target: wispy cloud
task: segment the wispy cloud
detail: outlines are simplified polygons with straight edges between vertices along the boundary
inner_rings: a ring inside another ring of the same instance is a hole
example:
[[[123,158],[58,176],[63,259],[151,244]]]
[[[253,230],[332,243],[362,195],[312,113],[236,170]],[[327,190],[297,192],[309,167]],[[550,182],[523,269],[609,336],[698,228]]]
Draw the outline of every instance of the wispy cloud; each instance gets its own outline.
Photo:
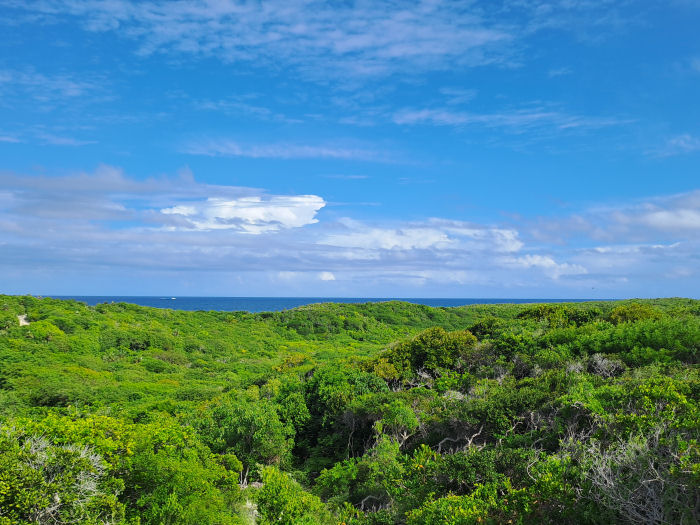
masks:
[[[478,94],[477,90],[473,89],[455,88],[448,87],[440,89],[440,94],[444,96],[447,104],[454,105],[467,103],[474,99]]]
[[[279,112],[277,112],[265,106],[250,103],[248,99],[252,97],[238,97],[218,100],[206,100],[195,102],[195,108],[203,110],[222,112],[226,114],[239,115],[246,115],[259,120],[263,120],[290,123],[299,123],[303,120],[289,117]]]
[[[448,126],[461,127],[477,125],[495,128],[504,128],[516,131],[522,131],[536,127],[552,127],[560,130],[589,129],[594,129],[625,124],[631,120],[612,117],[597,117],[573,115],[541,107],[527,109],[518,109],[506,112],[488,113],[475,113],[444,108],[404,109],[396,112],[393,116],[394,123],[401,125],[414,125],[425,124],[439,126]]]
[[[93,140],[83,140],[72,137],[55,135],[54,134],[41,132],[36,135],[44,144],[60,146],[73,146],[75,147],[88,145],[97,143]]]
[[[332,144],[267,143],[261,144],[254,144],[225,139],[207,139],[188,143],[182,148],[182,152],[193,155],[287,159],[300,159],[319,158],[384,162],[391,162],[392,158],[387,154],[377,150],[366,148]]]
[[[665,157],[694,153],[700,151],[700,138],[686,133],[669,138],[663,146],[649,151],[650,156]]]
[[[200,0],[195,2],[176,1],[172,2],[115,0],[99,1],[48,0],[33,2],[10,2],[17,12],[16,20],[27,18],[52,23],[69,17],[78,19],[88,31],[114,33],[137,42],[142,55],[161,53],[218,58],[228,63],[249,62],[257,65],[290,64],[306,75],[321,80],[332,77],[359,78],[390,74],[398,70],[405,72],[448,69],[457,66],[475,66],[510,61],[517,40],[542,30],[554,28],[572,31],[582,39],[598,39],[612,28],[619,28],[632,23],[636,14],[623,3],[606,0],[591,2],[501,2],[489,4],[427,0],[399,3],[389,0],[344,2],[270,0],[262,4],[237,1]]]
[[[64,134],[62,127],[58,127],[59,132],[55,133],[46,131],[46,126],[30,126],[15,134],[9,135],[0,135],[0,143],[4,143],[17,144],[21,143],[57,146],[78,147],[97,143],[97,141],[78,138]]]
[[[569,67],[559,67],[561,68],[550,69],[547,74],[550,78],[554,78],[558,77],[565,76],[572,74],[573,70]]]
[[[336,179],[345,180],[364,180],[369,178],[369,175],[351,174],[329,174],[327,175],[323,175],[324,178]]]
[[[93,1],[80,2],[64,1],[37,2],[23,5],[24,10],[44,15],[46,21],[53,21],[67,16],[78,17],[89,31],[113,31],[124,37],[138,41],[140,54],[169,53],[196,56],[213,56],[227,62],[247,62],[259,64],[285,63],[293,65],[306,76],[327,76],[364,77],[389,74],[399,69],[435,70],[460,65],[479,65],[500,60],[504,46],[512,40],[512,36],[496,19],[490,20],[483,16],[483,10],[469,3],[450,3],[425,0],[403,5],[388,0],[373,2],[331,3],[320,1],[293,2],[273,0],[260,5],[254,3],[206,1],[190,2],[129,2],[125,0],[114,0],[109,2]]]
[[[580,41],[599,43],[613,32],[623,32],[631,26],[638,26],[643,24],[642,17],[652,6],[640,6],[634,3],[616,0],[587,0],[579,1],[557,0],[539,0],[523,1],[516,0],[501,3],[504,16],[518,14],[524,19],[522,31],[530,34],[549,29],[568,30]]]
[[[73,99],[84,96],[101,88],[100,84],[96,81],[76,78],[74,75],[64,74],[47,75],[28,68],[26,69],[6,69],[0,70],[0,93],[4,94],[6,99],[9,95],[19,95],[32,98],[36,102],[43,104],[50,104],[65,100]]]

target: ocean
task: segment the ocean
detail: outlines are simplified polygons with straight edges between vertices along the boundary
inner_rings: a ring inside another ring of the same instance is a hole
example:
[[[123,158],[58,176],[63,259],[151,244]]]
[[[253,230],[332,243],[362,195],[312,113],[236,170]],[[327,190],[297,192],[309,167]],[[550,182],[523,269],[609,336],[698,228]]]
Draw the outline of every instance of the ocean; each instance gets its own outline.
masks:
[[[121,302],[136,304],[143,306],[194,311],[200,310],[207,311],[246,311],[250,312],[279,311],[310,304],[323,303],[354,303],[381,302],[395,300],[436,307],[455,307],[474,304],[565,302],[582,302],[586,299],[528,299],[462,298],[379,298],[360,297],[356,298],[340,297],[192,297],[188,296],[178,297],[154,296],[50,296],[59,299],[71,299],[94,305],[102,303]]]

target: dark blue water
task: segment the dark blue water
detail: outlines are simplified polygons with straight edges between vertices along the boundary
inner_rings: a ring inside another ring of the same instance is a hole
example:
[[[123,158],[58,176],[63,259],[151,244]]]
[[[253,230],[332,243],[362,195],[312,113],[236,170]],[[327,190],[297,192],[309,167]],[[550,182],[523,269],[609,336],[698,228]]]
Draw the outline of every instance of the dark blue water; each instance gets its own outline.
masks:
[[[102,303],[119,302],[131,303],[143,306],[184,310],[244,311],[255,312],[284,310],[310,304],[331,302],[336,303],[355,303],[378,302],[396,300],[435,307],[453,307],[476,304],[523,303],[558,302],[580,302],[585,301],[580,299],[495,299],[473,298],[405,298],[396,299],[388,298],[344,298],[322,297],[167,297],[135,296],[52,296],[59,299],[72,299],[94,305]]]

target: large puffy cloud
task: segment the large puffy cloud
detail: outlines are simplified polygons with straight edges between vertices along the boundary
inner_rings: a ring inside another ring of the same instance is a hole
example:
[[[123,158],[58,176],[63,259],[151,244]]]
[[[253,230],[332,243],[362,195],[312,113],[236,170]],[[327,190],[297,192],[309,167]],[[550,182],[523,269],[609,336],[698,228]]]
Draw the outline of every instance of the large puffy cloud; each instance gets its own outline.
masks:
[[[161,213],[183,217],[192,228],[201,230],[222,229],[233,229],[249,233],[259,233],[273,231],[284,228],[300,227],[318,222],[315,215],[326,203],[321,197],[313,195],[301,195],[299,196],[250,196],[232,200],[212,197],[203,202],[189,203],[162,209]]]

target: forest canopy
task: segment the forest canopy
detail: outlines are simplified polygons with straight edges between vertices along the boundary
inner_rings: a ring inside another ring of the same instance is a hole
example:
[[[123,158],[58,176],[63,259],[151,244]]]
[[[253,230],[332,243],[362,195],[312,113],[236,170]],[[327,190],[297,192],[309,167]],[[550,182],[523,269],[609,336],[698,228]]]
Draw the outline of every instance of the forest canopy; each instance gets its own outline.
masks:
[[[91,306],[78,302],[26,296],[0,296],[0,524],[324,524],[621,523],[694,524],[700,520],[699,376],[700,300],[672,299],[546,304],[474,305],[456,308],[436,308],[400,302],[311,305],[281,312],[187,312],[116,303]]]

